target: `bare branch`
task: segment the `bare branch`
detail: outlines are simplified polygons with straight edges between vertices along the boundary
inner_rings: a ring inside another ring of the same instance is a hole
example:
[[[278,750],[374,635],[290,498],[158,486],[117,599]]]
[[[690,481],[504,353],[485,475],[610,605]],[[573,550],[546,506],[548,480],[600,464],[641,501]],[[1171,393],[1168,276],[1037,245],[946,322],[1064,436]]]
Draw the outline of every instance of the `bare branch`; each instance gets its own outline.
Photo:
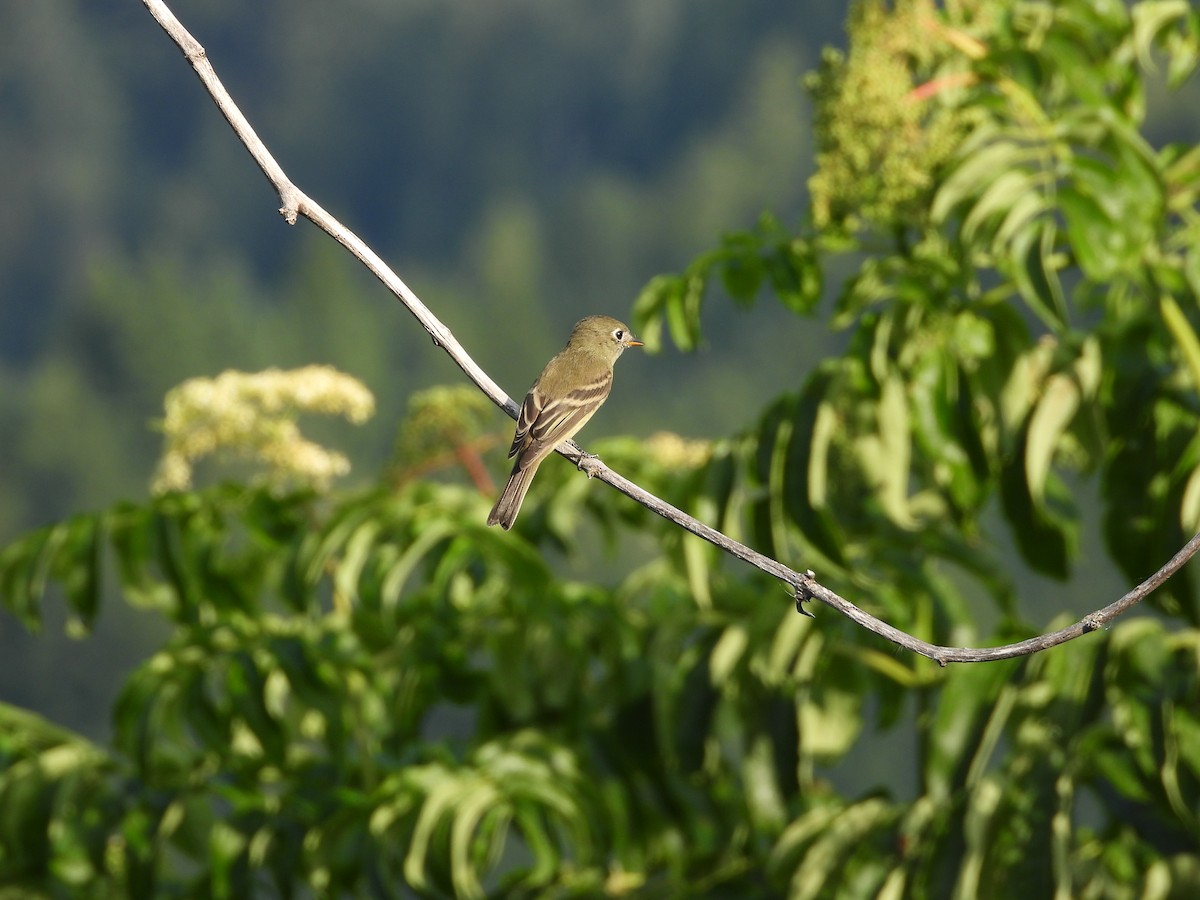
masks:
[[[805,601],[819,600],[858,624],[904,648],[945,665],[951,662],[981,662],[1023,656],[1052,647],[1102,628],[1157,588],[1200,549],[1200,533],[1195,536],[1159,571],[1110,605],[1086,616],[1072,626],[1020,642],[989,648],[946,647],[922,641],[876,618],[817,582],[811,572],[801,573],[734,540],[649,493],[593,457],[588,456],[572,441],[559,446],[558,452],[577,462],[587,475],[604,481],[659,515],[789,585],[795,595],[798,612]],[[399,299],[431,336],[485,395],[515,419],[519,406],[478,366],[452,334],[393,271],[370,248],[290,181],[220,82],[204,50],[161,0],[142,0],[150,13],[185,55],[219,109],[280,196],[282,214],[289,224],[304,216],[348,249]]]
[[[217,76],[202,45],[185,29],[162,0],[142,0],[150,13],[181,50],[223,115],[259,165],[262,171],[279,195],[282,204],[280,212],[289,224],[295,224],[298,216],[305,217],[343,245],[371,271],[413,314],[433,339],[489,398],[512,416],[516,416],[519,408],[508,396],[470,357],[446,327],[430,311],[415,294],[364,242],[300,190],[286,175],[237,106]]]

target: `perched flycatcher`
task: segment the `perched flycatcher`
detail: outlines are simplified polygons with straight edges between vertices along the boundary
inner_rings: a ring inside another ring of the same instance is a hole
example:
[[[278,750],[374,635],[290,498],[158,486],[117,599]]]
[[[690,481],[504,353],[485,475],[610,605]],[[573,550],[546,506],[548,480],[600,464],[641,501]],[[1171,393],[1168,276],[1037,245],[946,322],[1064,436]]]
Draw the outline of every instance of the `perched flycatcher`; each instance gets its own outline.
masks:
[[[499,524],[507,530],[513,525],[527,490],[541,462],[561,443],[573,437],[591,418],[607,398],[612,386],[614,363],[626,348],[642,346],[624,323],[607,316],[588,316],[576,324],[564,349],[551,359],[536,380],[523,401],[509,455],[515,462],[508,480],[488,519],[488,525]]]

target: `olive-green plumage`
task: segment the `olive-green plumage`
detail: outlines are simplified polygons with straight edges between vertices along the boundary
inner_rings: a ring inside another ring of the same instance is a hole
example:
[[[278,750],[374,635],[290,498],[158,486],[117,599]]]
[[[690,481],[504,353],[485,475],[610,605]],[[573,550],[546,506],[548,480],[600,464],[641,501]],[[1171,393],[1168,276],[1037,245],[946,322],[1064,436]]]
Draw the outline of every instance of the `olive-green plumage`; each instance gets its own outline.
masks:
[[[611,390],[614,364],[625,348],[643,346],[622,322],[607,316],[588,316],[576,324],[566,345],[545,367],[527,394],[522,405],[509,455],[515,462],[508,480],[488,519],[488,525],[499,524],[507,531],[515,521],[526,492],[540,463],[561,443],[573,437],[602,405]]]

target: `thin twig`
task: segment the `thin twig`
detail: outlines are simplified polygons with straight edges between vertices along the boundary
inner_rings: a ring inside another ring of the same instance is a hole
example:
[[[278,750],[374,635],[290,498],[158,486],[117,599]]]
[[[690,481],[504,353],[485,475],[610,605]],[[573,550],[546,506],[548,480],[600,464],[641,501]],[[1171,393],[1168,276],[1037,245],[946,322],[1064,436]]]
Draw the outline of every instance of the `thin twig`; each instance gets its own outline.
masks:
[[[796,596],[798,611],[805,600],[819,600],[858,624],[904,648],[945,665],[951,662],[979,662],[1022,656],[1053,647],[1103,627],[1155,590],[1200,549],[1200,533],[1195,536],[1160,570],[1111,605],[1090,614],[1072,626],[1020,642],[989,648],[948,647],[929,643],[889,625],[816,582],[811,572],[800,573],[734,540],[676,508],[610,469],[597,458],[588,456],[572,441],[557,447],[559,453],[579,463],[586,473],[620,490],[654,512],[729,553],[788,584]],[[186,30],[161,0],[142,0],[150,13],[182,51],[224,116],[279,195],[282,205],[280,212],[291,225],[302,215],[343,245],[397,297],[439,345],[485,395],[515,419],[519,406],[478,366],[450,332],[419,298],[365,243],[299,189],[290,181],[220,82],[202,46]]]

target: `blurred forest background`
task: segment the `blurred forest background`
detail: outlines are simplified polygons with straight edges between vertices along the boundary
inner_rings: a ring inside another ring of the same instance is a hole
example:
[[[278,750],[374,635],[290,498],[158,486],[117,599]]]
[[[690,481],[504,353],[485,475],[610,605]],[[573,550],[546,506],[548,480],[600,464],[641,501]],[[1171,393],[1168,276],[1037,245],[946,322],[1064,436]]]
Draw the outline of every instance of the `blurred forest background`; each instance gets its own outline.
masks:
[[[842,43],[846,3],[695,0],[555,2],[279,2],[253,5],[177,2],[174,11],[203,44],[228,89],[292,179],[375,248],[438,314],[486,370],[517,399],[581,314],[600,311],[626,318],[642,284],[659,271],[680,268],[728,229],[748,227],[767,208],[786,220],[800,216],[812,158],[802,74],[815,66],[821,45]],[[398,304],[344,251],[305,223],[289,229],[275,212],[278,201],[176,50],[139,3],[103,4],[53,0],[0,8],[0,432],[0,547],[30,527],[145,493],[162,441],[152,428],[167,390],[188,377],[326,362],[363,380],[376,395],[378,414],[364,427],[326,432],[354,461],[352,480],[371,480],[388,457],[407,400],[419,387],[461,381],[458,371]],[[749,427],[762,399],[809,371],[828,336],[797,323],[772,303],[747,316],[713,305],[711,346],[690,360],[671,353],[623,367],[616,402],[589,426],[589,436],[671,430],[712,438]],[[90,641],[65,643],[51,624],[36,642],[0,612],[0,696],[98,736],[108,732],[106,686],[112,689],[155,624],[114,608]],[[511,427],[497,411],[497,431]]]

